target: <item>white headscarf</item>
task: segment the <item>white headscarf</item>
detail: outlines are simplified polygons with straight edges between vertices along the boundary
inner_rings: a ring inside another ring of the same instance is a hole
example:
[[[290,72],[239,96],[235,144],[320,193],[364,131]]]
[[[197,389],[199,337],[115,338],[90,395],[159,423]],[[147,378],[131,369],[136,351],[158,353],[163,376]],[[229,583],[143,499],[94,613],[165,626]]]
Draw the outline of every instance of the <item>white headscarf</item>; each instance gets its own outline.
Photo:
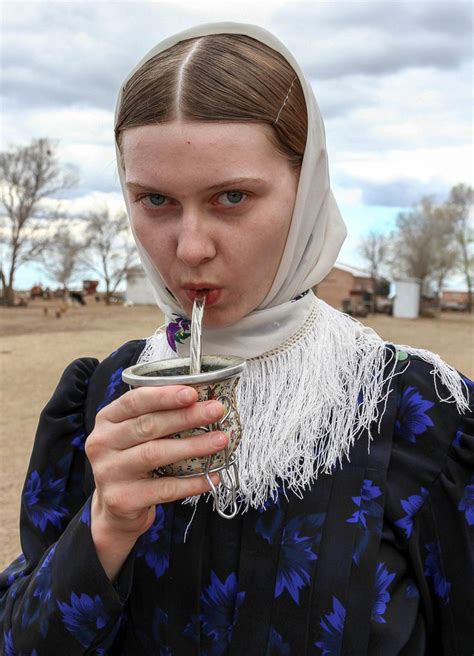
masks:
[[[293,68],[301,83],[306,103],[308,119],[308,133],[291,224],[281,263],[269,292],[258,308],[230,327],[206,329],[203,338],[203,353],[233,354],[246,358],[253,357],[278,347],[301,327],[310,312],[313,298],[312,293],[292,304],[293,299],[321,281],[332,268],[346,235],[346,229],[330,187],[324,127],[320,112],[311,86],[296,60],[286,47],[270,32],[253,24],[223,22],[199,25],[176,34],[158,43],[134,68],[123,83],[117,100],[115,122],[118,115],[122,97],[122,89],[130,78],[143,64],[156,55],[183,40],[215,34],[229,33],[246,35],[262,42],[284,56]],[[168,323],[176,319],[175,315],[187,317],[183,309],[169,292],[145,247],[133,232],[144,268],[152,285],[158,305],[165,315]],[[117,159],[121,184],[126,201],[125,178],[120,155],[117,147]],[[190,346],[177,344],[178,352],[187,356]]]

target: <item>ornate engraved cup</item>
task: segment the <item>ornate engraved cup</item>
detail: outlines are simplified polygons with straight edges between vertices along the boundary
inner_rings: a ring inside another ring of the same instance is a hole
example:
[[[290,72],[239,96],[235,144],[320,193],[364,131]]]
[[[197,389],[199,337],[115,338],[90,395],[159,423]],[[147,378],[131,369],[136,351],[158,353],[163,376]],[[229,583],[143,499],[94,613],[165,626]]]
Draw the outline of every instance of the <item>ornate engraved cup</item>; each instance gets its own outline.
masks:
[[[225,413],[218,422],[173,434],[170,438],[179,439],[216,430],[226,433],[229,439],[229,445],[220,452],[207,456],[187,459],[153,470],[152,476],[206,476],[214,498],[214,507],[221,516],[227,519],[233,518],[237,513],[236,493],[239,486],[238,474],[235,459],[235,451],[241,439],[241,428],[235,393],[239,378],[246,365],[243,359],[232,356],[202,356],[201,373],[190,375],[190,358],[183,358],[151,362],[132,366],[122,372],[123,381],[133,387],[142,386],[189,385],[197,390],[199,401],[215,399],[224,405]],[[217,489],[210,478],[210,473],[218,472],[221,484]],[[230,514],[223,511],[230,505],[231,509]]]

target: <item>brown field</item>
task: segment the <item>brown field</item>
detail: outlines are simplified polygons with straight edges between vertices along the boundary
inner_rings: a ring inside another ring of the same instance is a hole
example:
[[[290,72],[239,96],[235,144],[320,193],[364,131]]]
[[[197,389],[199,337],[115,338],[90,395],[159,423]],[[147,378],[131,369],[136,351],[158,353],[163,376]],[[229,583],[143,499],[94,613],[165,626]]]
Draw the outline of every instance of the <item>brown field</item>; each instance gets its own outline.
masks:
[[[0,571],[20,552],[18,529],[19,501],[39,413],[51,394],[64,367],[76,357],[87,356],[104,357],[125,341],[150,335],[162,322],[162,315],[152,306],[135,307],[113,306],[107,308],[102,304],[91,304],[85,307],[71,307],[58,319],[55,315],[60,303],[37,301],[24,308],[0,309],[0,362],[1,370],[0,393],[1,408],[0,425],[0,500],[4,518],[0,529]],[[445,360],[470,377],[474,377],[474,357],[473,353],[474,317],[462,314],[444,314],[438,319],[401,320],[385,316],[372,316],[363,321],[387,340],[428,349],[440,354]],[[43,313],[47,305],[48,315]]]

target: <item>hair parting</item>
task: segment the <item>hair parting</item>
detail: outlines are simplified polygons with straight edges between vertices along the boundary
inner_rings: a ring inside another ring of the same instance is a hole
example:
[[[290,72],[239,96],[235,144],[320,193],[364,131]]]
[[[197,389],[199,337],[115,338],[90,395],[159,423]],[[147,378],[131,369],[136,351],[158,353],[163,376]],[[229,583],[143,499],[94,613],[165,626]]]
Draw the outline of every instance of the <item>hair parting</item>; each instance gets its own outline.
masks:
[[[181,100],[184,81],[185,72],[187,67],[199,45],[202,39],[200,38],[195,41],[189,51],[178,70],[177,84],[176,97],[176,114],[180,116],[181,110]]]

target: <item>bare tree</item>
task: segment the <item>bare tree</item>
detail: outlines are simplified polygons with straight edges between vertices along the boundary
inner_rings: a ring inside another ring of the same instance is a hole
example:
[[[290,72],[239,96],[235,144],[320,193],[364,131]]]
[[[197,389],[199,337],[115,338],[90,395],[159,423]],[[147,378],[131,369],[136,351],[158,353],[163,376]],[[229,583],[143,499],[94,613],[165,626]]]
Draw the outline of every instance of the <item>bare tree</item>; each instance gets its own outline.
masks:
[[[71,226],[70,222],[60,221],[56,227],[49,242],[41,254],[39,260],[48,277],[56,282],[66,290],[68,287],[73,276],[79,271],[80,265],[79,257],[82,250],[88,246],[86,240],[76,237],[80,230],[79,226]]]
[[[430,220],[434,207],[433,199],[423,198],[419,204],[407,212],[400,213],[397,218],[395,231],[392,235],[392,245],[391,266],[394,276],[408,276],[420,280],[421,286],[428,280],[432,271],[432,226]]]
[[[100,210],[90,211],[85,215],[88,243],[86,254],[81,258],[82,264],[96,273],[103,279],[106,289],[105,300],[108,305],[119,284],[125,279],[127,270],[137,263],[136,247],[130,238],[127,215],[122,211],[115,214],[110,213],[109,208],[105,207]]]
[[[456,224],[451,211],[443,204],[434,208],[430,217],[431,225],[431,229],[432,269],[430,273],[430,278],[434,283],[436,288],[438,308],[439,308],[444,284],[447,276],[457,269],[459,258],[459,250],[456,241]]]
[[[381,277],[381,269],[388,263],[389,257],[389,241],[386,235],[381,234],[371,230],[367,235],[362,238],[359,243],[359,252],[368,263],[372,281],[373,292],[372,303],[372,311],[375,312],[376,308],[376,296],[377,290]]]
[[[1,269],[1,278],[3,286],[3,294],[7,304],[12,305],[14,301],[14,280],[17,269],[26,262],[36,259],[44,249],[49,239],[48,230],[45,230],[45,220],[60,216],[58,204],[52,211],[46,208],[44,200],[56,198],[59,193],[72,187],[76,182],[76,178],[63,169],[58,162],[55,145],[48,138],[33,140],[29,146],[14,146],[9,150],[0,153],[0,200],[5,213],[1,216],[0,239],[6,248],[6,254]]]
[[[448,274],[452,273],[456,268],[458,260],[458,249],[456,245],[456,223],[452,211],[448,211],[445,204],[437,204],[432,197],[424,197],[410,212],[398,214],[396,229],[392,236],[393,247],[392,256],[392,270],[395,275],[404,275],[420,279],[421,289],[429,282],[435,284],[439,301],[440,296],[444,282]]]
[[[473,208],[473,188],[463,184],[459,184],[452,188],[447,203],[447,208],[451,212],[456,225],[456,239],[459,250],[459,268],[464,276],[468,292],[468,312],[473,311],[474,248]]]

